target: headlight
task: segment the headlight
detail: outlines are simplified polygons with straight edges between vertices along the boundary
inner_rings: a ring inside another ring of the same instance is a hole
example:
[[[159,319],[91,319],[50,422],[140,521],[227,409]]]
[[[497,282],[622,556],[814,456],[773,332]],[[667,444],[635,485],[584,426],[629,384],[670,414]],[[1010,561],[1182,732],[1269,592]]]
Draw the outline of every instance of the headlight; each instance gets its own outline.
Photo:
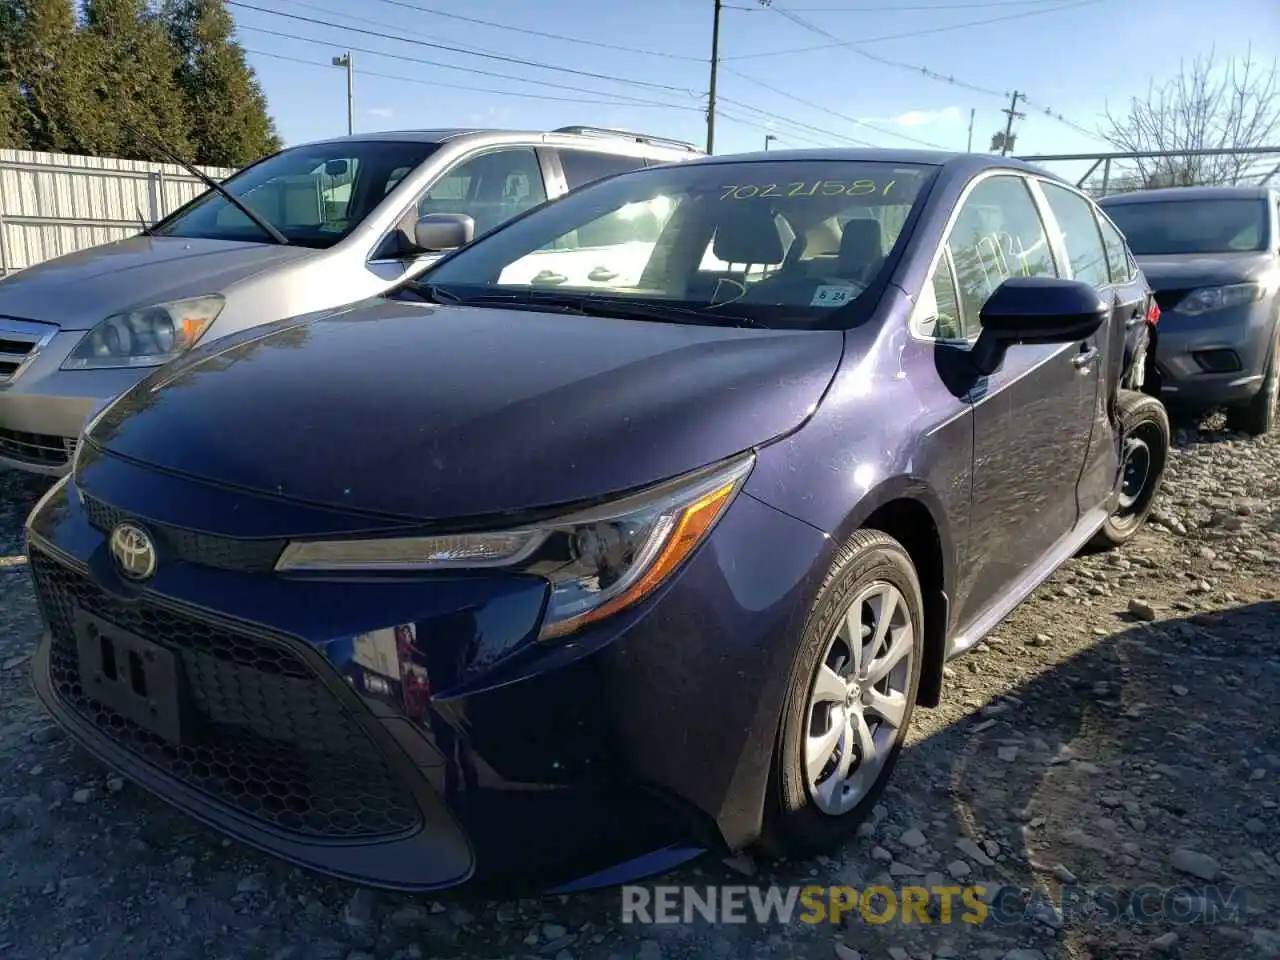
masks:
[[[1248,282],[1223,286],[1205,287],[1194,290],[1180,301],[1176,307],[1177,312],[1190,315],[1195,315],[1254,302],[1262,298],[1265,289],[1260,283]]]
[[[275,566],[281,572],[444,571],[454,569],[509,569],[546,578],[552,588],[539,639],[558,638],[633,605],[661,585],[706,537],[744,483],[755,461],[752,454],[656,486],[618,501],[541,524],[520,529],[418,537],[290,543]]]
[[[166,362],[193,346],[222,310],[225,300],[218,294],[162,303],[110,316],[85,335],[63,364],[63,369],[115,368],[156,366]]]

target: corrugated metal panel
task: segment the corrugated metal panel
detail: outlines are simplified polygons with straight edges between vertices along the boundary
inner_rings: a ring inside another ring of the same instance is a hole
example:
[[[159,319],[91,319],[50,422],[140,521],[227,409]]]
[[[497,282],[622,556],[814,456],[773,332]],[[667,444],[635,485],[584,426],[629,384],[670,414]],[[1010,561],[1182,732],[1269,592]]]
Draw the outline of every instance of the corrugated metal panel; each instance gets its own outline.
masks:
[[[48,259],[136,234],[140,218],[152,223],[205,190],[204,185],[179,166],[120,159],[0,149],[0,273],[11,272]],[[218,180],[229,176],[235,169],[206,167],[201,170]]]

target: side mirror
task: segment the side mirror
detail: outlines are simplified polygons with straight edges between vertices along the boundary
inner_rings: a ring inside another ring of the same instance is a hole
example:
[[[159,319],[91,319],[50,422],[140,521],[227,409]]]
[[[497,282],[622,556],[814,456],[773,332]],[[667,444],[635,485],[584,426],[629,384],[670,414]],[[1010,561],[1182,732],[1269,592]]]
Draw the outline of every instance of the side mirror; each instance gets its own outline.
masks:
[[[338,177],[347,173],[348,167],[348,161],[341,159],[336,160],[330,160],[326,162],[324,168],[325,174],[331,177]]]
[[[444,213],[431,213],[423,216],[417,220],[414,229],[414,246],[418,252],[440,252],[455,249],[466,245],[471,242],[475,234],[475,223],[472,217],[464,214]]]
[[[999,370],[1008,347],[1020,344],[1063,344],[1086,339],[1097,331],[1111,314],[1111,307],[1092,286],[1081,281],[1041,276],[1037,277],[1012,277],[1001,283],[984,305],[980,317],[982,330],[972,349],[972,358],[977,371],[985,377]]]

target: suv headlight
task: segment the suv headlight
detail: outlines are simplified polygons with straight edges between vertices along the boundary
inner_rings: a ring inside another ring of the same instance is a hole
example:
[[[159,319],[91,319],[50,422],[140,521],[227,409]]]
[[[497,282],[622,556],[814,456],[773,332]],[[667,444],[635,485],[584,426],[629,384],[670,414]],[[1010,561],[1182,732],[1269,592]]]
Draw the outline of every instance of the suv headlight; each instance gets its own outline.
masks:
[[[1180,301],[1176,307],[1177,312],[1189,315],[1195,315],[1250,303],[1261,299],[1264,292],[1264,286],[1256,281],[1237,284],[1199,288],[1194,290]]]
[[[755,462],[752,454],[683,476],[614,502],[534,526],[516,529],[417,537],[298,542],[289,544],[275,565],[278,572],[443,571],[461,569],[508,569],[548,579],[552,587],[539,638],[545,640],[560,637],[629,607],[657,589],[704,540],[743,485]]]
[[[218,294],[161,303],[109,316],[84,336],[62,365],[63,369],[119,368],[159,366],[192,347],[223,309],[226,300]]]

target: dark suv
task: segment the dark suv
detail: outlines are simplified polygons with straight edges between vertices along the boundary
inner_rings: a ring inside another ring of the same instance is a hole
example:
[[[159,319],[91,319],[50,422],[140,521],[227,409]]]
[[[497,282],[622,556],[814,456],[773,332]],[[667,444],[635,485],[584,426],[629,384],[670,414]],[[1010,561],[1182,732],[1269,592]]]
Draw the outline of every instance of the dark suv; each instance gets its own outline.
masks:
[[[1219,405],[1227,407],[1229,425],[1257,436],[1274,429],[1280,397],[1280,190],[1261,186],[1167,188],[1110,196],[1099,202],[1124,233],[1154,291],[1161,312],[1160,342],[1156,352],[1159,388],[1166,401],[1192,412]]]
[[[547,884],[609,884],[665,869],[705,848],[805,854],[840,842],[877,799],[907,734],[914,708],[939,703],[946,660],[968,650],[1083,545],[1117,546],[1135,535],[1151,507],[1167,455],[1168,423],[1159,399],[1121,389],[1127,324],[1145,295],[1121,237],[1083,194],[1027,164],[987,156],[895,151],[818,151],[700,159],[613,176],[510,221],[378,301],[243,332],[158,370],[88,424],[72,472],[39,503],[28,522],[30,568],[48,628],[33,664],[38,691],[53,714],[92,751],[191,814],[294,862],[370,884],[416,890],[535,875]],[[467,223],[442,215],[425,232],[433,248],[464,243]]]

